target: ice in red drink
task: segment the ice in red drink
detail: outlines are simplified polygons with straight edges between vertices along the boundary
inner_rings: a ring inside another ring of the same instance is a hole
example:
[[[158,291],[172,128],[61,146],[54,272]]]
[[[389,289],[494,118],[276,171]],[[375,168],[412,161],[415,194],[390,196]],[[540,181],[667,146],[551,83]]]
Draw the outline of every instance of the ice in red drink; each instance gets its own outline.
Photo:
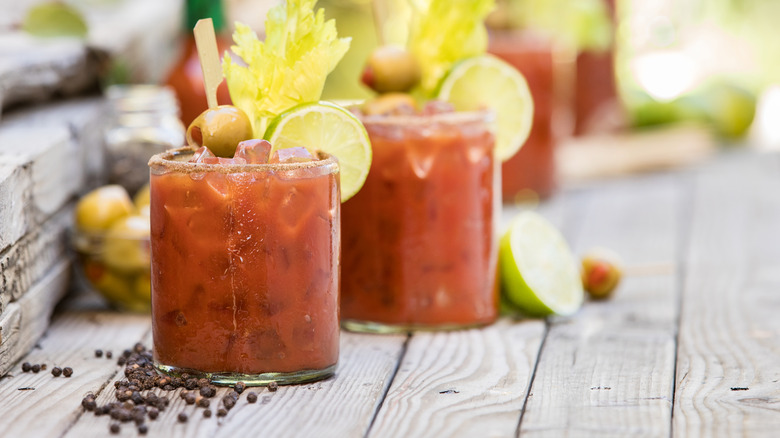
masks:
[[[362,120],[371,138],[373,159],[367,181],[359,193],[343,205],[342,301],[341,308],[343,325],[350,330],[385,332],[419,328],[442,329],[489,324],[495,320],[497,312],[495,221],[499,195],[495,189],[498,179],[499,165],[494,158],[494,137],[490,129],[490,113],[477,112],[388,116],[364,116]]]
[[[335,158],[325,155],[312,159],[270,164],[243,164],[248,160],[261,163],[269,158],[253,158],[253,154],[268,150],[261,144],[246,144],[238,149],[240,158],[229,159],[196,155],[193,149],[185,148],[154,156],[150,162],[151,181],[152,313],[155,363],[164,371],[209,377],[216,383],[230,384],[239,381],[249,384],[305,382],[332,375],[338,359],[339,343],[339,306],[340,199],[338,166]]]

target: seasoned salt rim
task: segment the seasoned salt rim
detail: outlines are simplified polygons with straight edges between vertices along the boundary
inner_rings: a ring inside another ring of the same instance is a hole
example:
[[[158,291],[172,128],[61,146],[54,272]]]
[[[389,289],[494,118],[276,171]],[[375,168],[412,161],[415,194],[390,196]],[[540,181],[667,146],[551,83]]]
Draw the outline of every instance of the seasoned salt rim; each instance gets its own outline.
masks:
[[[192,163],[188,161],[182,161],[175,159],[193,155],[198,149],[188,146],[172,149],[155,155],[150,158],[148,165],[153,170],[182,173],[205,173],[214,172],[228,174],[251,172],[283,172],[309,168],[334,167],[327,173],[333,173],[338,170],[338,160],[333,156],[323,152],[316,152],[318,159],[306,162],[259,164],[220,164]]]
[[[474,111],[460,111],[440,113],[429,115],[418,114],[412,115],[370,115],[356,114],[359,120],[365,124],[380,125],[410,125],[417,126],[433,124],[443,124],[458,125],[466,123],[472,123],[483,122],[489,124],[495,122],[495,113],[488,109],[483,109]]]

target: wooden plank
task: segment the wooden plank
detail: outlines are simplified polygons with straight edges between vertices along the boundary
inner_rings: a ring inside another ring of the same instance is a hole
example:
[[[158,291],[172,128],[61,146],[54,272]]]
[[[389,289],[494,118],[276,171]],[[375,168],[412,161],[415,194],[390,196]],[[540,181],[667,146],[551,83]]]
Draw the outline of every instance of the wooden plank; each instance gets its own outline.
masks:
[[[73,204],[62,209],[49,220],[38,226],[5,252],[0,253],[0,316],[5,307],[10,301],[19,299],[34,283],[44,276],[49,269],[64,258],[68,247],[67,240],[67,232],[72,223]]]
[[[32,180],[31,214],[36,223],[40,223],[60,208],[80,190],[84,182],[84,171],[78,144],[74,141],[66,124],[33,127],[20,124],[3,124],[0,128],[0,154],[24,160],[26,165],[30,165]]]
[[[471,437],[512,436],[516,428],[544,330],[544,323],[540,320],[530,320],[519,323],[503,320],[487,328],[462,331],[414,334],[396,376],[369,434],[370,437],[414,436],[419,437]]]
[[[21,360],[33,363],[47,363],[48,369],[37,374],[21,372],[20,363],[15,363],[10,373],[0,383],[0,426],[3,436],[14,437],[59,437],[85,412],[80,404],[83,396],[90,391],[97,391],[104,387],[120,368],[116,364],[116,359],[122,350],[131,346],[149,332],[150,325],[148,316],[107,312],[71,312],[55,317],[47,334],[40,341],[40,348],[36,348]],[[49,373],[53,366],[74,368],[74,375],[69,378],[60,377],[55,378]],[[96,358],[93,351],[98,348],[114,351],[114,360]],[[101,436],[108,436],[108,426],[100,428]],[[34,388],[34,390],[21,390],[17,388]]]
[[[201,408],[186,405],[178,396],[179,391],[168,394],[173,403],[156,421],[149,422],[150,436],[179,437],[224,437],[251,436],[258,433],[278,437],[308,436],[325,437],[362,437],[367,429],[383,394],[386,390],[407,336],[374,336],[342,332],[340,361],[335,378],[304,385],[281,387],[274,393],[259,389],[248,389],[259,393],[260,399],[257,404],[247,404],[245,394],[224,419],[203,417]],[[64,437],[104,437],[109,424],[107,417],[96,417],[92,414],[82,416]],[[108,384],[108,391],[103,391],[98,398],[99,405],[113,400],[113,386]],[[212,402],[211,410],[215,413],[222,395],[229,390],[222,388]],[[181,412],[187,413],[191,419],[186,423],[179,423],[176,416]],[[133,426],[123,426],[123,434],[134,435]]]
[[[34,107],[15,111],[2,119],[2,128],[19,128],[31,131],[54,126],[64,127],[68,130],[72,139],[78,146],[78,156],[67,158],[72,161],[75,157],[82,162],[88,187],[93,187],[105,181],[106,168],[103,133],[111,115],[107,111],[107,102],[101,97],[85,97],[53,102],[43,106]]]
[[[175,45],[161,43],[175,40],[180,31],[182,1],[132,0],[116,1],[99,8],[80,8],[88,26],[88,34],[86,40],[74,38],[34,38],[17,28],[30,6],[38,1],[25,0],[9,9],[9,5],[4,5],[4,13],[0,20],[0,29],[6,23],[10,28],[0,33],[0,109],[19,103],[39,102],[50,99],[54,96],[72,96],[95,88],[107,58],[112,57],[127,70],[131,81],[153,83],[162,81],[176,56]]]
[[[24,166],[22,161],[16,158],[4,158],[0,155],[0,252],[20,239],[27,231],[30,221],[27,217],[28,213],[25,207],[30,201],[32,189],[32,178],[29,166]]]
[[[64,257],[62,261],[52,268],[46,276],[39,281],[17,301],[10,303],[0,319],[0,374],[4,373],[21,357],[31,350],[48,326],[50,317],[57,302],[64,296],[68,285],[70,269],[70,261]]]
[[[777,317],[780,255],[780,203],[777,196],[780,191],[780,158],[776,155],[752,156],[732,156],[697,174],[690,249],[687,255],[688,273],[685,280],[680,322],[673,436],[775,436],[780,428],[780,388],[777,383],[780,372],[780,321]]]
[[[566,220],[576,231],[567,233],[577,254],[596,244],[613,249],[624,256],[627,267],[666,266],[665,270],[655,271],[653,275],[628,275],[612,300],[604,302],[587,302],[579,313],[569,318],[553,318],[539,360],[519,431],[522,436],[667,436],[670,427],[675,347],[676,307],[676,279],[674,267],[680,234],[679,229],[684,203],[684,182],[675,177],[653,176],[603,186],[592,192],[585,192],[582,208],[569,213],[577,215]]]

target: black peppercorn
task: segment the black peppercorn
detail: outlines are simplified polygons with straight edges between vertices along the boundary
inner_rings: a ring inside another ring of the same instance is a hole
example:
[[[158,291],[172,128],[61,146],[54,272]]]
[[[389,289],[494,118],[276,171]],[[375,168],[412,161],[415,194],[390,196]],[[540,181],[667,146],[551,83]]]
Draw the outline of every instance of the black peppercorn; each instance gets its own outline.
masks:
[[[103,356],[103,351],[100,349],[96,349],[94,355],[95,353],[95,357],[99,358]]]
[[[117,434],[120,432],[120,428],[119,424],[115,423],[110,425],[110,432],[113,434]]]
[[[22,370],[23,372],[27,372],[31,371],[32,367],[32,365],[28,362],[24,362],[22,365]]]
[[[223,408],[219,408],[217,411],[217,416],[219,417],[223,417],[227,415],[227,410]]]
[[[205,409],[203,412],[203,416],[206,418],[210,418],[212,415],[212,411],[209,409]]]
[[[249,392],[247,395],[247,401],[250,403],[254,403],[257,401],[258,397],[256,393],[254,392]]]
[[[278,387],[278,386],[277,382],[273,381],[268,384],[268,390],[272,392],[273,392],[277,391]]]
[[[201,398],[197,400],[197,405],[200,407],[204,408],[208,408],[210,405],[210,400],[204,397],[201,397]]]
[[[51,372],[54,377],[59,377],[62,373],[62,369],[58,367],[53,367],[53,370],[52,368]]]
[[[145,424],[140,424],[138,427],[138,433],[141,435],[146,435],[148,432],[148,426]]]
[[[212,386],[202,386],[199,391],[202,396],[207,397],[214,397],[216,394],[216,390],[217,389]]]
[[[105,356],[107,359],[111,359],[113,356],[112,351],[106,351]]]
[[[188,421],[188,416],[186,413],[182,412],[178,414],[178,421],[183,423]]]
[[[33,373],[37,373],[41,370],[41,366],[38,364],[34,364],[33,366],[32,364],[31,370]]]
[[[243,393],[246,388],[246,384],[243,382],[237,382],[234,387],[234,390],[239,394]]]
[[[73,369],[70,367],[66,367],[64,368],[63,369],[63,375],[66,377],[71,377],[71,376],[73,373]]]
[[[150,419],[153,420],[157,419],[157,418],[159,415],[159,409],[155,407],[152,407],[148,410],[147,414]]]

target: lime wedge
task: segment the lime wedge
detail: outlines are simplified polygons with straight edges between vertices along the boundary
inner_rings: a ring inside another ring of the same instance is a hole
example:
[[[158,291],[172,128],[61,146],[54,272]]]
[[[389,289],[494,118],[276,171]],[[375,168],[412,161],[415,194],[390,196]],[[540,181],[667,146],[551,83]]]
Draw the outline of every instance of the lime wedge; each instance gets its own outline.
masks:
[[[368,135],[362,124],[353,114],[341,107],[327,102],[301,104],[279,115],[272,120],[264,136],[272,145],[271,155],[277,149],[293,147],[305,147],[311,151],[322,151],[333,155],[338,159],[340,170],[341,198],[343,203],[360,190],[364,183],[371,165],[372,151]]]
[[[523,212],[514,219],[509,229],[500,241],[499,260],[502,291],[509,302],[530,316],[571,315],[581,307],[584,296],[578,263],[560,232],[539,214],[531,212]]]
[[[454,65],[442,81],[436,98],[452,103],[457,111],[468,111],[488,108],[496,112],[496,156],[503,161],[508,160],[520,149],[529,136],[533,120],[533,100],[525,78],[514,67],[491,55],[482,55],[464,60]]]

